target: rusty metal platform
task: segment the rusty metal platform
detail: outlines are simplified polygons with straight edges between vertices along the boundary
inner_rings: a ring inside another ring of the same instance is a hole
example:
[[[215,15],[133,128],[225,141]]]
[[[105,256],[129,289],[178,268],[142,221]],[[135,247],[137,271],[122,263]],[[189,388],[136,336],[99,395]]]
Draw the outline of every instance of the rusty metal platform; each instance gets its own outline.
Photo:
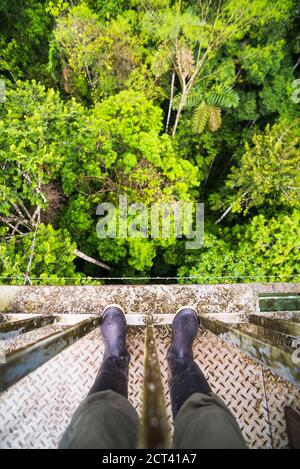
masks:
[[[299,284],[247,285],[163,286],[38,287],[0,287],[0,312],[20,315],[59,314],[63,316],[62,322],[69,324],[79,319],[76,315],[98,315],[107,304],[120,303],[128,314],[174,314],[178,308],[186,304],[193,304],[201,314],[211,314],[230,317],[234,315],[246,316],[258,311],[258,294],[282,292],[289,293],[300,293]],[[85,396],[93,382],[103,355],[103,346],[99,330],[94,330],[0,394],[0,448],[55,448],[76,407]],[[289,405],[300,411],[300,390],[258,363],[252,360],[237,348],[229,345],[209,331],[200,329],[195,346],[195,359],[204,372],[214,392],[223,398],[237,419],[247,442],[251,448],[286,448],[288,443],[283,412],[284,406]],[[128,343],[131,355],[129,399],[140,413],[141,408],[144,354],[144,326],[129,326]],[[166,352],[170,342],[170,325],[157,325],[155,329],[157,346],[162,374],[170,426],[172,430],[167,382]],[[62,326],[53,323],[5,342],[8,351],[32,342]]]

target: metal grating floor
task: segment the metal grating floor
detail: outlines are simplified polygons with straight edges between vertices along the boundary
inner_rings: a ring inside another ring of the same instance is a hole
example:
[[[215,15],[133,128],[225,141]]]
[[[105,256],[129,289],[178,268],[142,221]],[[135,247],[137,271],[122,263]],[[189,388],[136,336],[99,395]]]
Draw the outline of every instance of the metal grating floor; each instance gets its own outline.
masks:
[[[55,448],[72,414],[87,392],[93,381],[103,354],[103,348],[99,331],[94,331],[23,379],[0,396],[0,448]],[[248,359],[244,354],[226,344],[208,332],[204,333],[200,331],[195,348],[195,359],[202,368],[213,389],[227,404],[237,419],[247,442],[251,448],[284,448],[288,445],[283,415],[283,406],[289,404],[300,411],[300,391],[272,374],[261,366]],[[130,400],[140,412],[143,372],[143,327],[129,329],[128,342],[132,358],[130,369]],[[166,326],[156,327],[157,343],[164,383],[169,415],[170,411],[167,383],[167,372],[165,356],[170,339],[170,329]]]

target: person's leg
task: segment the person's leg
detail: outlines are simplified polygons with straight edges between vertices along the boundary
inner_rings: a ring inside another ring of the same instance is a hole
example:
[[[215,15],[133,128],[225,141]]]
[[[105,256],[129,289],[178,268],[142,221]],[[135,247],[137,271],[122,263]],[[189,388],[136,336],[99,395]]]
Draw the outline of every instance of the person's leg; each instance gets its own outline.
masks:
[[[102,363],[94,383],[88,394],[89,395],[102,391],[110,390],[127,398],[128,396],[128,378],[130,355],[126,346],[126,338],[127,328],[125,316],[122,310],[117,306],[110,306],[104,310],[104,312],[101,323],[101,332],[103,341],[105,346],[105,350]]]
[[[193,309],[187,307],[180,310],[174,318],[172,326],[172,340],[171,345],[167,353],[168,367],[169,376],[168,377],[173,418],[174,419],[184,402],[193,394],[197,392],[208,394],[212,391],[205,377],[197,364],[193,361],[193,343],[198,331],[199,324],[197,314]]]
[[[132,449],[136,448],[139,419],[138,414],[128,400],[128,376],[130,356],[126,346],[126,337],[127,329],[125,315],[120,307],[114,305],[105,309],[101,323],[101,331],[105,347],[104,357],[95,381],[86,398],[80,405],[73,416],[70,424],[64,434],[58,448]]]
[[[172,326],[172,342],[167,354],[169,374],[169,385],[172,411],[175,429],[173,443],[173,448],[181,449],[216,448],[246,448],[245,443],[237,423],[229,410],[223,402],[213,394],[209,385],[203,373],[193,359],[193,343],[198,331],[198,319],[195,309],[186,306],[180,310],[175,317]]]

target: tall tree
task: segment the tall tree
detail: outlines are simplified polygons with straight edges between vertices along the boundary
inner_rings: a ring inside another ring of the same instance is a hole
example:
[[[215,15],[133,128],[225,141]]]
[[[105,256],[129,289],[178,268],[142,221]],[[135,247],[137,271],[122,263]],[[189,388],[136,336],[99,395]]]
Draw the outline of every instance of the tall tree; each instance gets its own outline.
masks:
[[[299,120],[292,124],[284,121],[271,127],[267,125],[264,133],[254,135],[252,145],[246,144],[244,153],[238,167],[233,167],[226,182],[226,190],[217,196],[211,195],[211,203],[216,207],[227,202],[229,206],[217,221],[219,224],[230,211],[235,212],[242,211],[246,214],[252,207],[271,206],[300,207],[299,198],[300,177],[299,126]]]
[[[274,23],[287,15],[291,7],[292,1],[283,4],[279,0],[271,3],[266,0],[256,0],[252,1],[242,0],[238,2],[232,0],[224,1],[213,2],[200,1],[195,12],[186,10],[182,11],[182,2],[177,2],[174,6],[162,11],[151,10],[145,15],[144,28],[152,33],[159,45],[154,61],[154,67],[158,73],[165,73],[170,70],[177,75],[180,86],[180,95],[172,134],[173,138],[176,133],[180,117],[189,96],[198,80],[204,78],[206,63],[213,59],[220,49],[231,40],[244,38],[251,28],[270,21]],[[207,112],[202,100],[198,109],[198,114]],[[172,90],[174,85],[174,80],[172,74]],[[171,89],[171,99],[173,94]]]
[[[65,11],[57,18],[54,36],[50,51],[50,68],[52,72],[56,72],[58,65],[61,69],[61,81],[66,92],[81,97],[87,97],[91,95],[97,100],[125,88],[124,83],[140,61],[140,53],[137,39],[132,35],[129,24],[126,19],[121,17],[112,20],[108,23],[101,22],[96,14],[91,11],[85,4],[80,4]]]

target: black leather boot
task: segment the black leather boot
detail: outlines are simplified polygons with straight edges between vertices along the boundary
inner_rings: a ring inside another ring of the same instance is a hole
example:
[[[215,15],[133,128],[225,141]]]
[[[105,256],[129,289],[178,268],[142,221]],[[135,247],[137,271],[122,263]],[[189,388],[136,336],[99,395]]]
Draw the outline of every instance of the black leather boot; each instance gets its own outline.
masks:
[[[127,398],[128,396],[128,376],[130,356],[126,346],[126,341],[127,327],[125,315],[120,307],[116,305],[111,305],[104,310],[101,322],[101,332],[105,346],[105,350],[102,363],[95,381],[88,395],[101,391],[111,390]]]
[[[202,393],[209,394],[211,389],[198,365],[193,361],[193,343],[198,331],[198,319],[195,309],[188,307],[184,307],[177,312],[172,324],[172,342],[167,354],[169,377],[169,385],[173,418],[174,419],[184,402],[194,393]]]

